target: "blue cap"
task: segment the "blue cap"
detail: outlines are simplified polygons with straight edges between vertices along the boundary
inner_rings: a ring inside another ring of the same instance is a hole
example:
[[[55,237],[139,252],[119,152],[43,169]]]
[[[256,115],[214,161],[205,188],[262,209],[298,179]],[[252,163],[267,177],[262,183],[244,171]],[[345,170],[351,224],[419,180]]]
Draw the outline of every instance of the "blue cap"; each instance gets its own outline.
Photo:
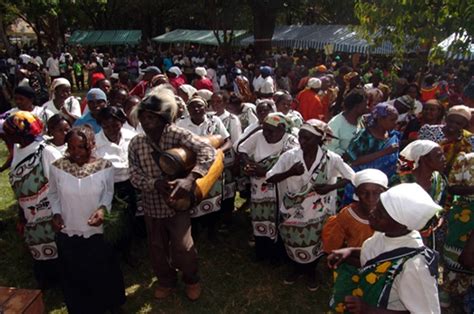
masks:
[[[90,89],[86,97],[88,102],[89,101],[93,101],[102,100],[107,101],[107,97],[106,95],[101,89],[97,88],[94,88]]]
[[[261,74],[266,75],[271,75],[272,73],[272,68],[268,66],[263,66],[259,68],[261,69],[260,70]]]

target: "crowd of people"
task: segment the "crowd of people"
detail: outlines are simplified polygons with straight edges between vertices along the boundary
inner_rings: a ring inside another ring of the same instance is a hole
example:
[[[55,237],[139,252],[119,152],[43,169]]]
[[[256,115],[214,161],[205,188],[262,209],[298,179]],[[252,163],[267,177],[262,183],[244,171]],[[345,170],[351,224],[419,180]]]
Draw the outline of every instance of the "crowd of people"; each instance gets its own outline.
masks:
[[[19,221],[17,228],[31,251],[35,276],[41,289],[47,289],[60,282],[69,313],[93,313],[116,312],[126,301],[119,256],[131,263],[130,248],[134,234],[147,236],[151,265],[158,279],[154,297],[164,300],[176,291],[178,271],[182,272],[186,296],[193,301],[200,298],[202,289],[198,272],[198,255],[194,244],[200,231],[207,231],[207,241],[218,244],[219,227],[231,225],[236,211],[248,209],[252,232],[246,240],[255,251],[255,262],[288,263],[292,271],[280,280],[290,286],[303,276],[309,291],[316,291],[322,282],[316,267],[334,272],[333,294],[328,303],[335,312],[358,313],[406,311],[416,313],[439,313],[453,302],[461,302],[466,313],[474,312],[474,116],[474,65],[460,63],[417,70],[408,63],[398,67],[372,60],[357,63],[341,56],[327,57],[314,53],[279,51],[259,62],[248,49],[226,57],[192,48],[185,53],[130,54],[90,51],[80,48],[51,55],[44,64],[35,52],[8,59],[1,78],[1,136],[10,151],[1,171],[10,170],[10,183],[18,201]],[[183,148],[195,156],[178,176],[169,176],[159,158],[172,148]],[[208,193],[195,198],[196,182],[215,170],[220,161],[223,166],[222,174],[209,184]],[[191,208],[183,209],[182,200],[191,195]],[[71,91],[86,91],[84,99],[73,96]],[[237,196],[245,202],[239,209],[235,208]]]

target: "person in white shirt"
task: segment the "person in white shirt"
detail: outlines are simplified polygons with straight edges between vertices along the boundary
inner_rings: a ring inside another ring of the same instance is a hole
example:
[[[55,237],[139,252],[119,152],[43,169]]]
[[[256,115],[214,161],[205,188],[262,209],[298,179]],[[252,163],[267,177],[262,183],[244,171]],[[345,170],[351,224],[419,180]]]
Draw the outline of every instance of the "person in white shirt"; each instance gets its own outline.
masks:
[[[263,80],[259,87],[257,91],[257,96],[261,98],[271,98],[273,95],[275,91],[275,86],[273,78],[271,77],[272,73],[273,72],[271,67],[267,66],[264,66],[260,68],[261,78],[262,76]]]
[[[51,111],[44,108],[40,106],[35,106],[36,100],[36,95],[34,90],[29,86],[20,86],[14,89],[14,98],[16,106],[8,111],[8,115],[14,113],[18,111],[26,111],[30,112],[36,116],[41,119],[44,125],[53,114]]]
[[[60,263],[59,271],[63,278],[62,286],[66,305],[70,313],[91,313],[115,311],[125,302],[125,294],[123,278],[118,261],[114,256],[111,246],[105,242],[103,234],[104,230],[103,226],[105,211],[111,211],[114,188],[114,168],[110,161],[96,157],[91,153],[95,147],[94,131],[88,126],[79,126],[70,130],[66,136],[67,148],[65,157],[57,160],[50,167],[50,189],[48,195],[53,213],[53,227],[57,232],[56,240]]]
[[[442,209],[421,186],[415,183],[405,183],[396,186],[381,194],[377,207],[368,216],[370,225],[375,231],[374,235],[363,243],[362,248],[349,248],[333,251],[328,258],[328,263],[331,268],[335,268],[348,257],[360,255],[360,263],[362,267],[358,276],[349,280],[347,284],[355,286],[352,295],[346,297],[344,303],[336,305],[336,310],[348,311],[352,313],[378,313],[378,311],[385,313],[400,313],[396,311],[415,313],[441,313],[438,295],[437,277],[438,267],[436,253],[424,246],[419,230],[423,228],[434,215]]]
[[[122,233],[116,241],[117,247],[122,253],[124,258],[127,263],[134,264],[131,258],[132,230],[134,223],[135,215],[137,211],[137,194],[129,179],[128,147],[131,140],[137,133],[133,131],[123,128],[124,123],[128,120],[122,109],[112,106],[108,106],[100,111],[98,115],[98,121],[103,129],[95,135],[96,145],[95,156],[108,160],[112,163],[114,170],[114,196],[128,205],[122,206],[117,210],[122,210],[123,219],[126,227],[123,227]]]
[[[47,72],[50,77],[51,81],[52,81],[60,76],[59,59],[59,55],[56,53],[54,53],[47,59],[45,67],[46,65]]]
[[[189,116],[176,122],[177,126],[186,129],[199,136],[220,135],[225,142],[220,148],[224,152],[231,148],[230,134],[229,134],[221,120],[215,115],[206,113],[207,103],[201,96],[194,96],[188,101],[187,105]],[[193,229],[197,230],[199,225],[205,225],[208,229],[208,238],[215,241],[217,234],[217,217],[216,212],[220,210],[224,190],[222,180],[218,180],[211,189],[208,197],[195,207],[191,209],[191,218],[196,218],[205,216],[198,220],[193,219]]]
[[[286,152],[282,154],[276,163],[266,174],[267,182],[275,184],[279,183],[280,202],[279,206],[280,218],[279,231],[289,257],[294,263],[294,271],[284,282],[289,284],[294,282],[298,276],[304,274],[307,280],[307,288],[311,291],[316,291],[319,286],[316,277],[316,266],[319,260],[323,255],[321,233],[323,224],[326,218],[336,213],[336,207],[337,189],[342,188],[354,178],[354,171],[336,154],[322,147],[325,142],[333,137],[331,130],[325,122],[313,118],[304,123],[299,132],[298,139],[300,146]],[[342,180],[337,179],[342,176]]]
[[[52,83],[50,88],[51,92],[50,100],[41,106],[50,111],[54,114],[60,114],[64,115],[67,120],[72,124],[76,121],[75,120],[81,116],[81,110],[79,101],[75,97],[71,95],[71,86],[70,82],[66,79],[62,78],[56,78]]]
[[[224,194],[221,209],[223,217],[223,222],[228,225],[232,223],[232,213],[234,209],[236,187],[236,179],[233,173],[235,168],[239,166],[238,161],[236,164],[235,152],[233,148],[226,151],[224,163],[225,167],[224,174],[224,180],[225,184],[224,189]],[[237,142],[242,132],[242,130],[239,118],[233,114],[229,113],[225,108],[229,100],[229,94],[226,92],[217,92],[212,95],[211,100],[212,108],[215,110],[216,114],[223,123],[227,131],[230,135],[230,140],[231,144]]]
[[[49,169],[51,164],[55,161],[63,157],[66,151],[67,147],[65,140],[66,135],[71,128],[71,126],[67,119],[65,119],[63,115],[57,114],[49,118],[47,122],[47,134],[49,138],[45,140],[45,147],[43,153],[43,159],[45,171],[45,175],[49,178]]]

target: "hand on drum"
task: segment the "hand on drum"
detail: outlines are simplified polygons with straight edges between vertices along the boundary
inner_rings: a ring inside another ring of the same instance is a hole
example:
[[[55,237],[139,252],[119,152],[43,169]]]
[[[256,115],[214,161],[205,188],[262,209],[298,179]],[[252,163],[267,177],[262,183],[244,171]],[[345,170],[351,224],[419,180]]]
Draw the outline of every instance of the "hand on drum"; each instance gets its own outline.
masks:
[[[169,197],[169,201],[171,204],[178,199],[182,197],[184,197],[188,194],[193,192],[194,191],[195,179],[189,176],[181,179],[177,179],[168,183],[169,185],[172,189],[172,191]]]

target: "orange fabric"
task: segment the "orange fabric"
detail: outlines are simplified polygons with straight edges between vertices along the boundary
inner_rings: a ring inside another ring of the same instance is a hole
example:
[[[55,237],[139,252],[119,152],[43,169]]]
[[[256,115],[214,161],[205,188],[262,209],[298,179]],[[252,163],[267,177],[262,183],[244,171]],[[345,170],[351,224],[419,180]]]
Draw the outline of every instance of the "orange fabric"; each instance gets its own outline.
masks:
[[[327,108],[324,108],[319,97],[313,90],[309,89],[305,89],[299,93],[296,98],[299,104],[297,109],[302,115],[304,120],[317,119],[324,120],[325,116],[327,112]]]
[[[420,97],[422,102],[425,102],[431,99],[435,99],[437,98],[437,94],[439,94],[439,88],[438,86],[434,86],[430,88],[423,87],[420,91],[421,96]]]
[[[346,247],[361,247],[364,241],[373,235],[374,231],[370,226],[359,221],[351,214],[350,210],[354,210],[355,206],[359,206],[357,203],[353,203],[343,208],[337,215],[330,217],[323,227],[322,234],[323,250],[328,254],[333,250],[334,250]]]

